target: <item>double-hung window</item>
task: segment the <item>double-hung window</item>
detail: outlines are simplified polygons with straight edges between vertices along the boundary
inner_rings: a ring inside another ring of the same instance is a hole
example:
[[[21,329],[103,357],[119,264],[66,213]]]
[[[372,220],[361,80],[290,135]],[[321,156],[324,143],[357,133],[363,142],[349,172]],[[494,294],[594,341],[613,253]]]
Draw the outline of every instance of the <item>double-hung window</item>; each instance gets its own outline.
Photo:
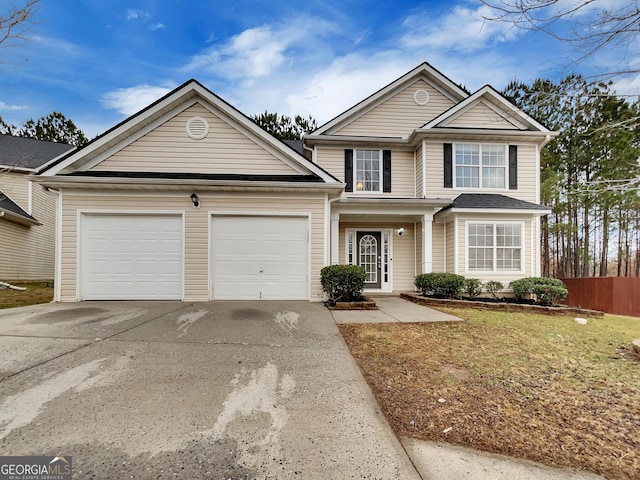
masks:
[[[382,162],[380,150],[369,150],[357,149],[355,152],[355,166],[354,170],[355,180],[355,190],[359,192],[382,192]]]
[[[505,189],[507,186],[507,172],[506,145],[460,143],[455,145],[455,187],[462,188]]]
[[[523,256],[522,245],[522,224],[518,223],[467,223],[467,271],[472,272],[521,272]]]

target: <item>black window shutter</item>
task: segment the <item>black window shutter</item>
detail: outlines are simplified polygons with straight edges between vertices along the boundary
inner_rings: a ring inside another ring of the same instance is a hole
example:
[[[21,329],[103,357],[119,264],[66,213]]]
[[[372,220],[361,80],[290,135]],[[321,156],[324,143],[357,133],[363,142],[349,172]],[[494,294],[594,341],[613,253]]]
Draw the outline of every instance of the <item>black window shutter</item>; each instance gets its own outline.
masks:
[[[453,173],[452,150],[452,143],[444,143],[444,188],[453,188]]]
[[[391,150],[383,150],[383,192],[391,192]]]
[[[509,189],[518,189],[517,172],[517,145],[509,145]]]
[[[349,192],[353,192],[353,149],[344,149],[345,161],[345,180],[346,186],[345,191]]]

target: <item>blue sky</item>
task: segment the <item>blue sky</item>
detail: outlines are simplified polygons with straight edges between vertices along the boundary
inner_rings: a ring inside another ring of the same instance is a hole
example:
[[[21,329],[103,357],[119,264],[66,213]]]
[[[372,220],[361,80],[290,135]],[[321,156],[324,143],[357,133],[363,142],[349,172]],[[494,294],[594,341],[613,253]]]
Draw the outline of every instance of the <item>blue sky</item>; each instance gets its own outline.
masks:
[[[530,81],[538,77],[558,79],[570,72],[564,66],[572,54],[570,47],[541,33],[517,30],[504,23],[483,21],[492,14],[478,1],[452,0],[375,2],[360,0],[353,1],[183,0],[41,0],[35,23],[27,34],[27,41],[15,47],[0,49],[0,116],[9,123],[20,123],[28,118],[37,118],[56,110],[70,118],[92,138],[193,77],[248,115],[263,112],[312,115],[322,124],[425,60],[454,81],[473,91],[488,83],[500,90],[512,79]],[[627,49],[606,51],[578,66],[578,71],[589,75],[638,61],[640,48],[633,44]],[[617,78],[617,89],[620,94],[640,94],[640,81],[636,78]],[[616,4],[624,0],[597,0],[601,4]],[[0,6],[5,14],[7,1],[0,0]]]

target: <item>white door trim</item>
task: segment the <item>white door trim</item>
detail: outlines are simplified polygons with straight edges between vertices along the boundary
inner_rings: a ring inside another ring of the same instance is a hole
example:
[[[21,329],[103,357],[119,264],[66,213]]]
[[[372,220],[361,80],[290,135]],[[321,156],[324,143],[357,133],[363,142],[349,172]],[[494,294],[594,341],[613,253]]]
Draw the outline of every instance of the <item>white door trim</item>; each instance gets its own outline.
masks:
[[[357,234],[360,232],[373,232],[380,233],[381,237],[381,251],[384,255],[384,238],[385,234],[388,235],[389,245],[388,260],[387,258],[386,266],[388,273],[388,281],[384,283],[384,270],[385,266],[383,262],[381,285],[380,289],[365,289],[366,292],[393,292],[393,229],[385,228],[349,228],[345,230],[344,242],[345,248],[345,254],[344,263],[349,265],[349,255],[348,248],[349,236],[351,236],[353,240],[353,259],[356,260],[357,250]]]

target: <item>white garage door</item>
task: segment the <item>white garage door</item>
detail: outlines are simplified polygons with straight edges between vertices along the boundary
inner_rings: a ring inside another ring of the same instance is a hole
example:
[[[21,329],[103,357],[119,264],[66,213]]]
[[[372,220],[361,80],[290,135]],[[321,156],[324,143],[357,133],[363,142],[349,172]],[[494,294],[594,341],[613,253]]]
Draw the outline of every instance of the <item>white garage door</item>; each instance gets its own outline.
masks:
[[[213,299],[268,299],[305,300],[309,298],[308,273],[308,219],[304,217],[215,216],[212,221],[212,255]]]
[[[173,215],[84,215],[82,219],[81,254],[81,296],[83,300],[124,299],[182,299],[182,243],[182,217]]]

